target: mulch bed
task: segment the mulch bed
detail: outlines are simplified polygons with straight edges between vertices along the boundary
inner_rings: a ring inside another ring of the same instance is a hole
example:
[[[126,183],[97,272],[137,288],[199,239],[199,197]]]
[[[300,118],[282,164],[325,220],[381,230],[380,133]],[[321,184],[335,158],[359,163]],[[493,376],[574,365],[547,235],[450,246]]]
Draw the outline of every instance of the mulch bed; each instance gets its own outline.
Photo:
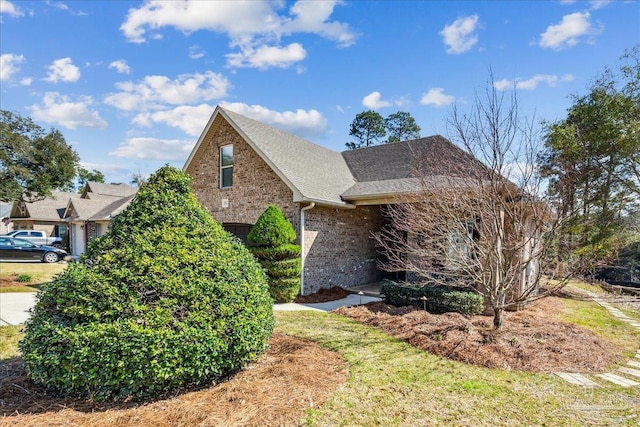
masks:
[[[554,296],[534,302],[522,311],[505,313],[503,327],[498,332],[492,328],[492,317],[482,316],[467,318],[457,313],[449,313],[436,315],[410,307],[394,307],[381,302],[367,304],[363,306],[338,308],[334,312],[378,328],[391,335],[425,351],[454,360],[492,368],[538,372],[555,372],[560,371],[585,373],[603,371],[620,359],[619,351],[590,331],[556,320],[556,313],[561,312],[561,301]]]
[[[317,408],[337,389],[346,384],[348,377],[348,366],[337,353],[322,349],[317,344],[275,332],[270,341],[270,347],[259,360],[220,384],[201,390],[186,392],[169,398],[146,402],[94,403],[76,399],[57,397],[37,386],[25,375],[20,359],[14,359],[0,364],[0,426],[66,426],[71,425],[94,426],[240,426],[299,425],[308,408]]]
[[[304,296],[297,296],[295,300],[296,303],[321,303],[326,302],[333,301],[345,298],[350,294],[350,292],[342,288],[336,286],[331,288],[322,288],[316,293],[310,295]]]

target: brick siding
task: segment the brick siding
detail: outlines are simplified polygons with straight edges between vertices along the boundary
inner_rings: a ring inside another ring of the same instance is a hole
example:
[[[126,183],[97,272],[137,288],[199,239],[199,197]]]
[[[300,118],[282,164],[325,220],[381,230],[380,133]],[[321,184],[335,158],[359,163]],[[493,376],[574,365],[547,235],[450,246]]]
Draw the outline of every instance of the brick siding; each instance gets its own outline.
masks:
[[[300,204],[293,202],[293,192],[266,163],[220,115],[202,144],[198,158],[193,160],[191,171],[192,186],[197,198],[209,211],[213,218],[222,223],[254,224],[270,203],[277,205],[292,223],[299,238]],[[371,231],[378,230],[382,222],[380,208],[376,206],[362,206],[351,210],[317,206],[305,212],[305,295],[323,288],[338,286],[347,287],[376,281],[381,278],[376,262],[376,251],[370,235]],[[220,147],[233,144],[234,156],[233,185],[227,189],[220,189],[219,157]],[[223,208],[223,199],[229,206]]]
[[[355,209],[340,209],[317,206],[305,212],[305,247],[307,255],[305,259],[305,294],[316,292],[319,288],[328,288],[334,286],[347,287],[380,281],[381,273],[377,266],[377,251],[371,236],[372,231],[379,230],[383,221],[380,206],[359,206]]]
[[[280,207],[298,232],[299,226],[299,211],[298,204],[293,202],[293,193],[281,179],[225,120],[220,116],[216,119],[221,121],[208,140],[202,143],[207,145],[199,157],[191,174],[193,179],[191,185],[200,203],[208,209],[213,218],[222,223],[233,223],[254,224],[270,203]],[[220,147],[232,144],[234,157],[233,184],[231,188],[220,189],[219,164]],[[226,198],[229,207],[223,207],[223,202]]]

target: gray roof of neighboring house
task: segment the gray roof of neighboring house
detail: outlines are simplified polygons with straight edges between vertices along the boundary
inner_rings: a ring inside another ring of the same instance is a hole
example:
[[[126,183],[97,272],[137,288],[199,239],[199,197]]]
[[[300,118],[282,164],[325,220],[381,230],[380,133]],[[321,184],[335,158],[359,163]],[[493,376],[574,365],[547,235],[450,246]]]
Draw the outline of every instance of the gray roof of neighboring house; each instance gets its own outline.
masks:
[[[422,182],[416,177],[427,178],[437,185],[464,185],[469,182],[458,178],[469,178],[481,163],[472,156],[439,135],[407,141],[350,150],[339,153],[218,106],[203,131],[183,168],[187,172],[196,157],[208,134],[219,126],[222,120],[226,120],[287,185],[293,192],[293,202],[317,202],[322,204],[344,207],[353,207],[351,200],[380,198],[420,191]]]
[[[67,209],[72,208],[76,214],[75,220],[88,221],[96,221],[109,219],[121,212],[131,201],[136,196],[131,194],[131,196],[115,199],[107,197],[96,199],[78,199],[70,200]]]
[[[92,198],[96,195],[121,197],[127,197],[136,193],[137,189],[126,184],[125,183],[111,184],[89,181],[86,185],[82,195],[87,198]]]
[[[27,218],[38,221],[60,221],[63,217],[64,212],[70,198],[71,199],[80,199],[81,195],[77,193],[59,192],[53,192],[52,195],[42,200],[26,203],[27,216],[21,216],[19,213],[19,203],[15,202],[11,214],[14,218]]]
[[[0,201],[0,219],[7,217],[9,217],[12,209],[13,203],[1,203]]]

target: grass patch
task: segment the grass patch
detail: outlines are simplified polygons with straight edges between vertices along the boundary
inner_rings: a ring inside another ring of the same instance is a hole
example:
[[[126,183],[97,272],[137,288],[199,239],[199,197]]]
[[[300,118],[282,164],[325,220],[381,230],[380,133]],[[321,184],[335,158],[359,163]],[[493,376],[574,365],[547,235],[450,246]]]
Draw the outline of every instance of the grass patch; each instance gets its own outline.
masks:
[[[583,426],[636,425],[640,419],[637,409],[640,404],[640,388],[627,389],[608,385],[598,389],[588,389],[574,386],[551,375],[489,369],[452,361],[418,350],[375,329],[336,315],[311,312],[276,312],[277,331],[317,341],[323,347],[339,352],[350,365],[350,380],[348,386],[319,409],[309,414],[307,425],[374,425],[397,426],[432,425],[515,426],[526,425]]]
[[[65,270],[67,263],[55,263],[51,264],[43,263],[8,263],[4,262],[0,264],[0,293],[11,292],[36,292],[41,284],[51,281],[54,276]],[[30,277],[30,281],[24,283],[16,279]]]
[[[20,356],[19,355],[18,346],[18,342],[22,337],[22,332],[23,326],[19,325],[17,326],[4,326],[0,327],[0,361]]]

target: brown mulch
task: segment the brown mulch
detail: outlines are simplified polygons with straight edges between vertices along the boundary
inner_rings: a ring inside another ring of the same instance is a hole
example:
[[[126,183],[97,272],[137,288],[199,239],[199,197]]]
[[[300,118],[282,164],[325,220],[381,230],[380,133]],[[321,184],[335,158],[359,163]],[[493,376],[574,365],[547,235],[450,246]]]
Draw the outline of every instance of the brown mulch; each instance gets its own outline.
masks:
[[[305,296],[300,295],[296,297],[295,302],[298,303],[321,303],[326,302],[333,301],[345,298],[350,294],[350,292],[340,287],[335,286],[331,288],[322,288],[316,293]]]
[[[394,307],[381,302],[367,304],[363,306],[338,308],[335,312],[380,329],[389,334],[425,351],[455,360],[492,368],[538,372],[596,372],[605,370],[620,359],[619,351],[590,331],[556,320],[557,313],[561,312],[561,303],[558,298],[550,297],[534,302],[521,311],[505,313],[503,327],[498,331],[492,328],[493,318],[488,316],[478,316],[467,318],[457,313],[448,313],[436,315],[410,307]]]
[[[22,370],[20,358],[0,364],[0,426],[63,426],[71,425],[94,426],[221,426],[299,425],[308,408],[317,408],[337,389],[346,384],[348,377],[348,367],[338,354],[321,348],[317,344],[275,332],[271,338],[269,348],[259,360],[220,384],[204,389],[188,392],[165,399],[140,403],[125,402],[117,403],[95,403],[67,398],[56,397],[31,382]]]
[[[16,286],[25,285],[25,283],[21,283],[16,281],[17,275],[13,275],[8,277],[0,277],[0,288],[5,287],[9,287]]]

